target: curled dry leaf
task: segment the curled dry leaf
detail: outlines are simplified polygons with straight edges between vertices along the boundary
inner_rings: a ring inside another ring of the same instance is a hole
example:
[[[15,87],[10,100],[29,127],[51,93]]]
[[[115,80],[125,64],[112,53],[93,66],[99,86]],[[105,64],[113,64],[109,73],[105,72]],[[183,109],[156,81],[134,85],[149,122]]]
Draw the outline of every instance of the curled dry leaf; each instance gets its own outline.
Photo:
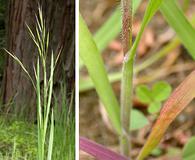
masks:
[[[137,160],[143,160],[158,144],[162,138],[166,131],[169,126],[173,121],[194,98],[195,96],[195,71],[193,71],[175,90],[166,102],[163,107],[160,113],[159,117],[154,125],[150,135],[138,157]]]

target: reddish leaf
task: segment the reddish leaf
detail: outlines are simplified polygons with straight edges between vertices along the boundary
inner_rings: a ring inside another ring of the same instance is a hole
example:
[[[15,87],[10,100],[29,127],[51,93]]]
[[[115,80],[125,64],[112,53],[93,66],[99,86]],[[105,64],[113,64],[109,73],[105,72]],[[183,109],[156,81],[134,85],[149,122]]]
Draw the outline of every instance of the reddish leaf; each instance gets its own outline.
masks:
[[[128,158],[122,156],[108,149],[101,145],[91,141],[85,138],[82,137],[79,139],[80,143],[80,149],[84,151],[93,156],[99,160],[128,160]]]

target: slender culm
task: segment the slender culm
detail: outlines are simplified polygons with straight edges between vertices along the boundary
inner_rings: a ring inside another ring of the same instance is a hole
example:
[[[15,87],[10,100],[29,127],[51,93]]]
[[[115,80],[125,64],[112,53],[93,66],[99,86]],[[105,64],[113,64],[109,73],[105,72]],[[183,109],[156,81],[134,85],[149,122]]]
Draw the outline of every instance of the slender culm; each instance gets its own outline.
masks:
[[[121,1],[122,11],[122,42],[124,55],[128,52],[132,45],[132,16],[133,18],[132,13],[132,0],[123,0]]]
[[[130,156],[130,151],[131,147],[130,140],[130,118],[132,102],[132,92],[133,86],[132,88],[133,72],[133,60],[131,61],[126,61],[126,56],[128,56],[128,52],[130,49],[132,45],[132,0],[123,0],[121,1],[122,11],[122,41],[124,56],[121,84],[121,119],[122,133],[120,138],[120,142],[121,154],[126,156]]]

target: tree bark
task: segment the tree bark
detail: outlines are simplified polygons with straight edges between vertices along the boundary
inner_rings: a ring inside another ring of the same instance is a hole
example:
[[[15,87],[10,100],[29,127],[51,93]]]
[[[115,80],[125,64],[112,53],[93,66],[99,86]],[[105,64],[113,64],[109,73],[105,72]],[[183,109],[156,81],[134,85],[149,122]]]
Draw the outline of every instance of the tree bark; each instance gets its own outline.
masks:
[[[34,30],[36,22],[35,17],[35,13],[37,13],[38,7],[40,3],[43,9],[44,18],[46,21],[46,25],[50,33],[50,50],[52,50],[57,54],[61,49],[62,51],[56,70],[55,78],[54,82],[55,86],[59,86],[60,82],[65,83],[66,87],[66,93],[68,102],[70,98],[70,94],[74,88],[74,79],[75,39],[75,4],[74,0],[9,0],[8,7],[7,35],[7,45],[6,49],[8,50],[19,58],[32,76],[34,75],[33,66],[36,61],[37,54],[36,48],[28,33],[26,25],[27,24]],[[22,113],[26,115],[30,115],[30,119],[34,117],[36,109],[36,102],[35,98],[36,96],[31,83],[25,75],[25,74],[21,68],[11,57],[7,56],[3,82],[3,100],[4,104],[8,104],[12,101],[13,105],[5,105],[6,112],[13,111],[17,114]]]

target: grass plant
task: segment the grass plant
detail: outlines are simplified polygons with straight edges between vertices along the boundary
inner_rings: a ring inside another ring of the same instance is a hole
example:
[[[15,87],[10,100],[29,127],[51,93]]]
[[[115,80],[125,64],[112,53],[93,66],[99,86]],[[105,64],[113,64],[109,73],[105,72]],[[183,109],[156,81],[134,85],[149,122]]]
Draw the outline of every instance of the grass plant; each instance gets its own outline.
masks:
[[[49,34],[46,30],[45,22],[43,18],[43,14],[41,8],[39,8],[39,11],[38,16],[36,16],[37,23],[36,28],[36,34],[34,34],[28,25],[27,25],[30,35],[36,46],[38,50],[38,56],[36,68],[34,69],[36,82],[35,80],[35,83],[34,80],[20,60],[14,55],[8,51],[7,52],[22,68],[23,70],[31,81],[34,88],[36,92],[37,98],[37,106],[38,136],[38,153],[37,155],[39,160],[44,160],[46,156],[46,144],[49,125],[49,116],[51,116],[51,120],[50,127],[48,147],[47,154],[47,159],[50,160],[52,156],[53,143],[54,129],[54,122],[53,109],[51,109],[51,101],[53,88],[54,66],[56,62],[54,62],[53,52],[51,56],[50,71],[50,75],[48,80],[47,77],[47,69],[46,62],[48,53],[49,41]],[[40,69],[42,69],[43,77],[43,97],[41,94],[41,85],[40,87],[41,80]],[[39,62],[41,59],[41,63]]]
[[[74,93],[72,93],[71,100],[71,101],[68,107],[65,96],[66,94],[65,88],[62,83],[61,88],[61,92],[60,90],[61,96],[60,101],[57,99],[59,99],[56,95],[55,97],[54,114],[55,118],[54,139],[53,156],[52,156],[54,160],[59,160],[63,159],[64,160],[75,159],[75,124],[74,105]],[[59,107],[60,109],[60,114],[59,111]]]
[[[58,160],[65,159],[63,160],[75,159],[75,154],[74,143],[75,145],[74,134],[75,130],[74,126],[75,120],[74,122],[73,103],[73,99],[71,105],[67,107],[66,100],[66,95],[64,89],[60,91],[60,95],[62,102],[53,104],[54,98],[54,91],[53,87],[54,75],[55,68],[57,64],[60,53],[56,53],[56,58],[52,50],[50,54],[49,48],[50,42],[49,43],[50,37],[49,32],[46,26],[41,7],[39,7],[38,12],[36,16],[36,23],[35,32],[27,25],[28,30],[31,37],[37,49],[37,59],[36,64],[34,67],[34,76],[31,76],[27,69],[20,60],[13,54],[6,50],[6,51],[21,67],[31,82],[36,92],[37,100],[37,148],[36,159],[41,160],[51,160],[53,159]],[[17,143],[14,143],[13,152],[13,157],[17,157],[16,156]],[[43,80],[43,87],[40,85]],[[74,93],[71,94],[74,96]],[[61,108],[61,111],[58,109]]]

